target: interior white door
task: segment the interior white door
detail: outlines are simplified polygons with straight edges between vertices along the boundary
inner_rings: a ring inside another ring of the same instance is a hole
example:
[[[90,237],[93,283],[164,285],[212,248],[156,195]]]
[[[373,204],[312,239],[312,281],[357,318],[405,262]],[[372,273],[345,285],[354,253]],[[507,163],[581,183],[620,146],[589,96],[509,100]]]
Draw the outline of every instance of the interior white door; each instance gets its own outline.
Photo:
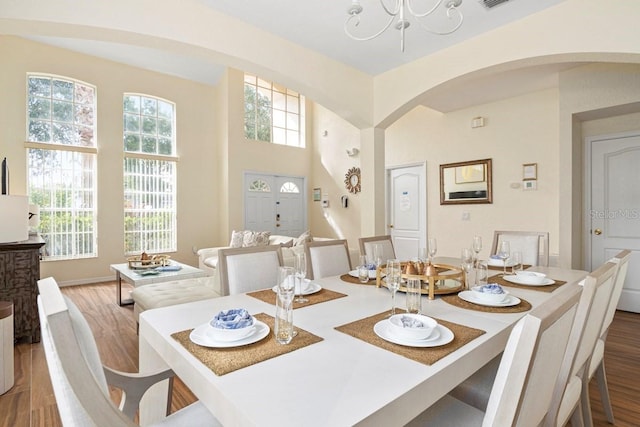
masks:
[[[250,173],[245,173],[245,189],[244,194],[245,205],[244,228],[250,230],[269,231],[273,234],[292,236],[297,236],[303,233],[306,229],[307,222],[306,217],[306,194],[304,178]]]
[[[389,204],[388,208],[389,230],[393,243],[397,259],[409,259],[417,257],[419,248],[426,246],[426,239],[427,233],[426,226],[427,222],[426,201],[426,164],[395,168],[388,170],[388,184]]]
[[[587,141],[591,154],[591,208],[589,214],[590,222],[591,268],[597,267],[624,248],[632,251],[625,283],[618,307],[622,310],[640,312],[640,184],[640,131],[630,134],[595,137]]]

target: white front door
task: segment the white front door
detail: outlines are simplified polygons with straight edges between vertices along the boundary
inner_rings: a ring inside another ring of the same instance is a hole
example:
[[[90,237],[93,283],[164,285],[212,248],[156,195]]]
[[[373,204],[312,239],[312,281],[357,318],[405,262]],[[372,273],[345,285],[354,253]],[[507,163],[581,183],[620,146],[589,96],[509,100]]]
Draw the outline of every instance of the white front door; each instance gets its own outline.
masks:
[[[427,233],[426,226],[427,222],[426,201],[426,164],[395,168],[387,170],[387,178],[389,199],[388,214],[389,233],[392,237],[397,259],[411,259],[417,257],[419,248],[426,246],[426,239]]]
[[[304,178],[250,173],[245,173],[244,195],[245,205],[244,226],[246,230],[269,231],[273,234],[292,236],[298,236],[306,230],[306,194]]]
[[[640,312],[640,167],[640,132],[618,135],[593,137],[587,140],[587,147],[590,151],[591,159],[591,179],[590,183],[591,205],[588,215],[587,225],[590,245],[591,269],[596,268],[623,249],[628,249],[632,251],[625,283],[618,307],[622,310]]]

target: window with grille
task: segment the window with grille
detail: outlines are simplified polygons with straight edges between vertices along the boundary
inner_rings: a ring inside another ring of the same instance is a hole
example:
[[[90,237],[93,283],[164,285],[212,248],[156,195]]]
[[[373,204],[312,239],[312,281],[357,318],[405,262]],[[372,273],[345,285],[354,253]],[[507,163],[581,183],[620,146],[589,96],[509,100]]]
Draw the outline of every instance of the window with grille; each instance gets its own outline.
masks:
[[[245,138],[291,146],[305,147],[304,118],[304,96],[281,85],[264,80],[256,76],[244,73],[244,93],[245,115],[244,122]]]
[[[97,257],[97,227],[96,223],[97,205],[97,158],[95,118],[96,114],[96,87],[80,81],[62,77],[29,73],[27,77],[27,155],[28,169],[27,184],[30,202],[39,206],[40,222],[39,231],[45,242],[42,260],[58,260]]]
[[[165,100],[146,95],[132,94],[125,94],[123,102],[123,123],[124,133],[123,140],[125,156],[124,161],[124,210],[125,254],[171,252],[177,250],[177,237],[176,222],[177,206],[175,140],[175,104]]]

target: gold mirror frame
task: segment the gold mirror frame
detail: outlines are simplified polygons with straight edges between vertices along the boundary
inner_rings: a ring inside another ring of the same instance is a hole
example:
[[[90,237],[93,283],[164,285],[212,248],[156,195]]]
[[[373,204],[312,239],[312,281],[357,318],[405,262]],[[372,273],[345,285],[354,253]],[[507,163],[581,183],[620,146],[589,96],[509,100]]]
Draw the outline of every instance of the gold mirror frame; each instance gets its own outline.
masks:
[[[492,203],[492,159],[482,159],[478,160],[461,162],[440,165],[440,205],[455,204],[488,204]]]
[[[360,168],[352,167],[347,172],[345,175],[345,179],[344,181],[346,189],[351,193],[355,194],[361,191],[361,181]]]

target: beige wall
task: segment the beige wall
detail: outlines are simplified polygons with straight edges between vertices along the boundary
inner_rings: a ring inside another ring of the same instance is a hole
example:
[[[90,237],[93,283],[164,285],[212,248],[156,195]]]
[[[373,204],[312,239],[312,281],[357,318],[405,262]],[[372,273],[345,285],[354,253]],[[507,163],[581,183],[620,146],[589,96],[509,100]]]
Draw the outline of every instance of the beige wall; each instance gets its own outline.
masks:
[[[42,263],[42,277],[55,276],[60,283],[84,282],[112,276],[108,265],[126,261],[123,254],[122,111],[122,97],[124,92],[137,92],[165,98],[177,104],[177,153],[180,159],[178,165],[178,252],[171,254],[173,258],[191,264],[198,264],[192,246],[202,247],[210,243],[211,236],[215,236],[218,213],[215,202],[218,198],[214,160],[216,156],[215,128],[220,125],[212,108],[215,97],[214,88],[184,80],[142,70],[12,37],[0,36],[0,57],[4,58],[0,84],[0,110],[3,123],[0,127],[0,153],[9,159],[12,174],[11,189],[12,194],[26,194],[26,151],[25,147],[26,72],[34,72],[54,74],[84,81],[97,87],[98,113],[97,117],[98,165],[98,258],[73,261],[55,261]]]
[[[458,256],[462,247],[470,247],[472,235],[482,235],[484,244],[481,256],[488,257],[494,230],[550,231],[550,253],[558,254],[558,225],[557,221],[558,199],[557,177],[558,171],[558,94],[556,90],[546,90],[444,114],[422,107],[415,108],[386,130],[386,156],[388,166],[407,164],[427,160],[427,199],[428,234],[438,239],[438,250],[441,255]],[[440,205],[439,182],[439,164],[482,159],[491,157],[493,165],[493,204],[463,205]],[[511,188],[512,183],[521,184],[524,163],[538,163],[538,190],[532,191]],[[485,127],[471,129],[471,120],[478,116],[485,117]],[[461,220],[464,211],[470,214],[470,221]]]

